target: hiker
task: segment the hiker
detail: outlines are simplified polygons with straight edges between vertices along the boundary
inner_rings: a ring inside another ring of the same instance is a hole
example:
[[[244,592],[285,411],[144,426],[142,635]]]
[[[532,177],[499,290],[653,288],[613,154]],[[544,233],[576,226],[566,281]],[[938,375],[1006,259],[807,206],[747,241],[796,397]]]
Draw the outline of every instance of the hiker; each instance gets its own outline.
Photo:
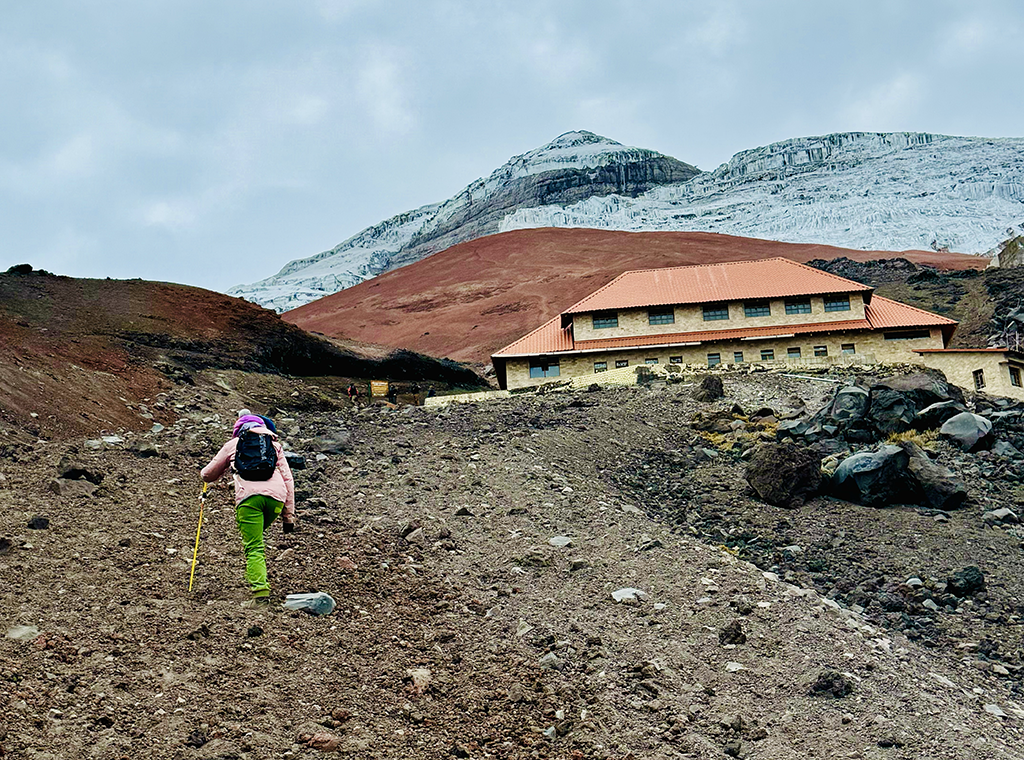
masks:
[[[236,508],[236,522],[242,537],[246,563],[245,577],[252,593],[251,605],[269,604],[270,587],[267,580],[264,533],[278,516],[282,517],[284,534],[295,530],[294,480],[281,445],[271,427],[273,423],[260,416],[248,413],[240,415],[234,425],[233,435],[201,472],[202,479],[208,483],[216,482],[230,467],[233,473]]]
[[[350,384],[346,390],[348,396],[353,403],[353,404],[357,404],[359,399],[359,390],[355,384]]]

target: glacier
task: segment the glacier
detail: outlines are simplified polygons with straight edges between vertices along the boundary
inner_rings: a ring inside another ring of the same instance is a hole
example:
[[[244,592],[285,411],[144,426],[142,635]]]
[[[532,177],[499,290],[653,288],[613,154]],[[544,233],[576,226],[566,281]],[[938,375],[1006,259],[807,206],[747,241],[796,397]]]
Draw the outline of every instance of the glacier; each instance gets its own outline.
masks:
[[[932,249],[981,254],[993,250],[1001,241],[1024,232],[1024,138],[957,137],[924,133],[844,133],[792,139],[741,152],[710,173],[650,150],[628,146],[586,131],[565,133],[547,145],[512,158],[487,177],[474,181],[453,198],[395,216],[360,232],[329,251],[288,263],[277,274],[253,284],[234,287],[227,292],[281,312],[292,309],[468,239],[495,232],[538,227],[579,227],[629,231],[705,231],[798,243],[817,243],[864,250]],[[654,174],[670,178],[636,194],[608,193],[607,178],[637,166],[655,167]],[[568,177],[578,184],[593,181],[593,194],[571,203],[547,202],[547,187]],[[483,209],[499,215],[495,223],[473,223]],[[543,189],[528,198],[531,181]]]

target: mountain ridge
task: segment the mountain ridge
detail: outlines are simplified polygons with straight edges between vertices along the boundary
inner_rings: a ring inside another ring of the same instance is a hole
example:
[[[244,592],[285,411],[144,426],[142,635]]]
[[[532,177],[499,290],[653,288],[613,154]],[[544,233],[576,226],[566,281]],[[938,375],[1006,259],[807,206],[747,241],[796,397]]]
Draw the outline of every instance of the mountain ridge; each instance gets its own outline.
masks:
[[[852,132],[790,139],[739,152],[711,173],[651,150],[631,147],[587,131],[564,133],[549,144],[515,157],[446,201],[422,206],[367,228],[328,251],[288,263],[277,275],[227,292],[283,312],[461,243],[489,234],[528,228],[559,227],[635,231],[681,231],[714,232],[795,243],[814,243],[861,250],[953,250],[977,254],[991,251],[999,242],[1024,230],[1024,139],[961,137],[911,132],[882,133]]]

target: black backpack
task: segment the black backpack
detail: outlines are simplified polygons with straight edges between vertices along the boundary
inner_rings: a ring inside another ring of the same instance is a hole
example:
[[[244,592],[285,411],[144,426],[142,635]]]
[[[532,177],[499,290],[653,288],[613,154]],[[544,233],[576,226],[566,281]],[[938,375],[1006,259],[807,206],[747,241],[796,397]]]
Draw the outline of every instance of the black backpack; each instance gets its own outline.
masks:
[[[235,454],[234,465],[236,473],[244,480],[253,481],[265,481],[270,479],[275,472],[277,461],[277,455],[272,436],[247,430],[240,434]]]

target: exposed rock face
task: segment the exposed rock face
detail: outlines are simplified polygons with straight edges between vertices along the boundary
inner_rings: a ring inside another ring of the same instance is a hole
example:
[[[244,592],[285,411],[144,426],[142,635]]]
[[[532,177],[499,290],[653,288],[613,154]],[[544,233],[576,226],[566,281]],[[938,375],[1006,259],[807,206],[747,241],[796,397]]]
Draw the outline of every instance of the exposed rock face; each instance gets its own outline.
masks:
[[[588,198],[612,195],[634,197],[659,186],[685,182],[701,172],[695,167],[651,150],[629,147],[587,131],[565,133],[549,144],[511,159],[488,177],[476,180],[453,198],[399,215],[365,230],[328,251],[289,263],[276,275],[255,284],[233,288],[229,292],[278,311],[292,309],[387,271],[416,261],[461,242],[498,232],[503,219],[517,210],[539,206],[572,204]]]

